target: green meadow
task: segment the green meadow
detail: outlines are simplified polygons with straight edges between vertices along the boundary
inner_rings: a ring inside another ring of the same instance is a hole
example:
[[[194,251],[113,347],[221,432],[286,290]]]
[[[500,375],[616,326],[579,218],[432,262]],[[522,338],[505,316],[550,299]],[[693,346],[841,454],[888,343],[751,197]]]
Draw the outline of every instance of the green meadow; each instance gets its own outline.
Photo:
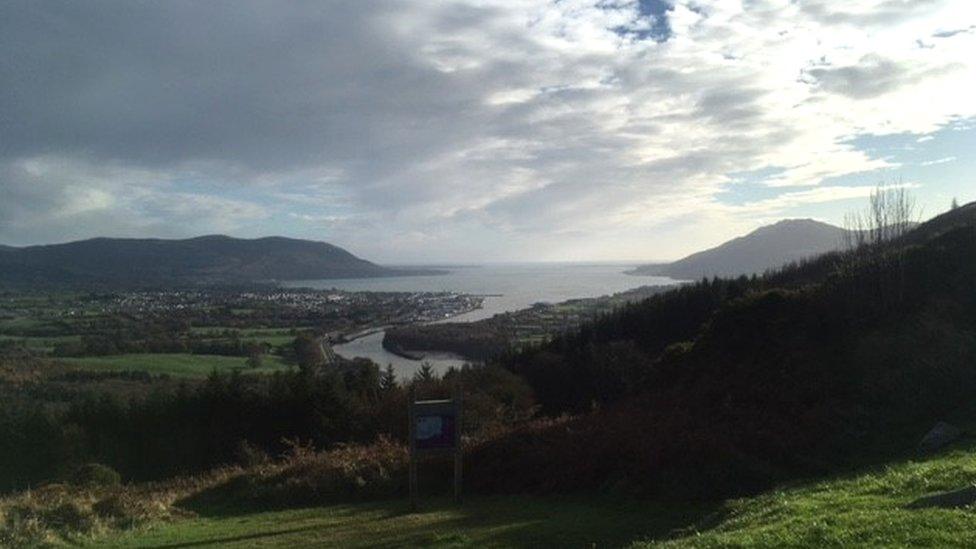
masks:
[[[907,509],[905,505],[919,497],[976,483],[976,443],[969,442],[952,452],[924,461],[907,461],[828,479],[786,486],[760,495],[712,505],[667,504],[608,495],[536,496],[471,496],[458,508],[445,498],[421,499],[421,509],[413,514],[404,499],[256,512],[204,509],[194,518],[157,523],[141,529],[97,540],[100,547],[391,547],[414,546],[447,547],[628,547],[639,549],[654,547],[892,547],[907,546],[976,547],[976,509]]]
[[[198,546],[236,548],[257,547],[512,547],[591,547],[623,546],[635,539],[661,535],[690,518],[689,511],[600,496],[484,496],[468,498],[462,506],[455,506],[446,498],[423,500],[419,512],[410,512],[406,500],[398,500],[263,512],[243,515],[232,514],[209,516],[154,526],[144,531],[126,534],[95,544],[101,547],[191,547]]]
[[[222,336],[227,332],[233,332],[242,340],[248,342],[267,343],[274,346],[279,346],[288,345],[295,339],[296,335],[291,328],[241,328],[219,327],[195,327],[190,330],[195,334],[200,335],[207,335]],[[294,328],[295,333],[310,329],[303,327],[298,327]]]
[[[130,354],[92,357],[66,358],[58,359],[63,362],[85,370],[104,371],[145,371],[154,374],[166,374],[176,377],[202,378],[208,376],[212,371],[229,372],[237,369],[250,373],[268,373],[289,367],[279,356],[269,355],[264,356],[262,366],[258,368],[247,368],[246,357],[176,353],[173,354]]]

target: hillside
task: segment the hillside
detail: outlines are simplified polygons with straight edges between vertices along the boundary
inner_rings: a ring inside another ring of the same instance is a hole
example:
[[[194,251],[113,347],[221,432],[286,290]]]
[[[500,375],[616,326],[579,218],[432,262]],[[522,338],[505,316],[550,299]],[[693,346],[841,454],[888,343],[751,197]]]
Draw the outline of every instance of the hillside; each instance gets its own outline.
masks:
[[[123,402],[81,401],[56,415],[9,411],[3,422],[7,458],[16,465],[47,465],[53,456],[82,451],[83,463],[106,463],[127,481],[160,480],[95,486],[75,469],[43,478],[66,479],[0,499],[0,538],[20,547],[39,540],[82,540],[125,547],[215,543],[279,545],[401,545],[502,546],[669,543],[681,546],[963,545],[972,544],[972,509],[907,509],[913,500],[973,483],[973,441],[963,436],[953,453],[920,453],[919,441],[938,420],[973,429],[976,375],[976,203],[932,219],[897,240],[817,257],[753,279],[718,279],[689,284],[620,309],[565,335],[489,364],[402,385],[378,385],[375,366],[364,362],[341,376],[300,369],[270,377],[212,376],[196,389]],[[421,480],[424,505],[418,514],[406,510],[405,398],[416,388],[428,398],[442,398],[456,382],[465,388],[465,505],[455,509],[427,497],[447,491],[448,461],[425,462]],[[40,367],[25,358],[21,369],[8,369],[12,380]],[[116,530],[131,530],[117,537],[101,537]]]
[[[61,244],[32,246],[10,250],[0,255],[0,284],[102,284],[125,285],[168,284],[375,277],[418,274],[423,272],[385,268],[357,257],[343,249],[327,243],[278,237],[240,239],[219,235],[179,240],[98,238]]]
[[[790,262],[797,261],[841,248],[844,243],[845,230],[828,224],[808,219],[790,219],[762,227],[746,235],[726,242],[716,247],[693,254],[669,264],[640,266],[628,274],[649,275],[662,275],[677,279],[696,280],[706,276],[731,276],[759,274]]]
[[[913,509],[908,506],[915,500],[940,492],[956,490],[971,484],[976,463],[976,448],[970,440],[946,454],[925,460],[898,461],[881,468],[819,481],[790,486],[755,497],[729,501],[709,518],[689,527],[666,543],[648,542],[634,544],[632,549],[645,549],[651,547],[890,547],[971,547],[976,545],[976,515],[971,508],[939,508]]]
[[[424,496],[419,511],[410,512],[406,498],[386,493],[372,498],[327,495],[344,492],[332,477],[321,471],[344,456],[322,452],[296,463],[230,469],[160,483],[101,488],[82,488],[54,485],[0,499],[0,512],[9,518],[34,513],[34,520],[10,520],[0,525],[0,545],[29,546],[42,542],[90,547],[230,546],[295,547],[306,546],[381,547],[422,546],[471,547],[551,547],[580,546],[648,548],[675,547],[972,546],[976,541],[976,515],[971,508],[910,508],[910,502],[972,483],[976,466],[976,445],[970,438],[926,459],[901,460],[824,479],[786,484],[764,494],[718,503],[692,503],[630,497],[618,493],[469,495],[459,507],[443,496]],[[238,498],[268,488],[269,477],[279,486],[277,505],[240,505]],[[237,488],[202,506],[193,501],[223,485]],[[315,490],[318,501],[294,497],[304,491]],[[354,466],[345,476],[362,474]]]
[[[629,546],[635,549],[655,547],[693,547],[952,546],[976,545],[976,516],[971,509],[910,509],[905,507],[916,498],[970,484],[976,464],[976,448],[970,441],[945,454],[920,462],[907,461],[836,478],[790,486],[760,496],[730,501],[714,509],[708,505],[692,506],[603,497],[536,496],[475,497],[458,509],[439,499],[417,514],[402,513],[403,501],[295,509],[261,514],[209,517],[171,524],[150,532],[118,537],[106,543],[120,547],[159,546],[176,541],[205,543],[259,535],[268,547],[286,547],[311,543],[346,546],[449,545],[453,547],[538,546]],[[281,528],[285,523],[296,528]]]
[[[874,463],[911,452],[921,433],[976,396],[976,234],[976,203],[932,219],[896,241],[851,252],[834,252],[753,280],[708,280],[648,299],[536,349],[512,355],[503,362],[529,381],[544,412],[555,417],[566,412],[581,414],[572,427],[514,435],[482,449],[476,460],[492,471],[485,476],[507,490],[591,488],[607,482],[627,482],[646,491],[709,499],[756,492],[793,477],[825,474],[857,464]],[[520,449],[527,437],[545,440],[546,456]]]

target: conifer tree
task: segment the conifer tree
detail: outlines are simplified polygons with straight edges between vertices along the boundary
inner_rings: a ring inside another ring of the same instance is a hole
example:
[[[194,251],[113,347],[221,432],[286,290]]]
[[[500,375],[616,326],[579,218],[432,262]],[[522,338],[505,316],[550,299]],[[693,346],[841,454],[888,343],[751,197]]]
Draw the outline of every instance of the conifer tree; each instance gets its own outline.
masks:
[[[392,364],[388,364],[381,376],[379,384],[382,391],[387,392],[391,391],[397,387],[397,382],[395,373]]]

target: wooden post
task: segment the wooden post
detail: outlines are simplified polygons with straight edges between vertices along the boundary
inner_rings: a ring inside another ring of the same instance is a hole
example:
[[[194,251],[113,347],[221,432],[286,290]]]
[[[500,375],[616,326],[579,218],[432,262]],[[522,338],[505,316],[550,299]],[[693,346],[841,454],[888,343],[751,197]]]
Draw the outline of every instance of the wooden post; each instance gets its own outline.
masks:
[[[417,464],[415,431],[416,427],[415,409],[416,395],[415,387],[412,383],[409,390],[408,415],[408,419],[409,425],[408,429],[409,449],[409,488],[411,509],[415,512],[418,508],[417,499]]]
[[[462,454],[463,456],[461,435],[462,429],[462,392],[460,382],[454,386],[454,393],[453,397],[455,412],[455,431],[454,468],[454,498],[455,504],[460,505],[461,501],[462,473]]]

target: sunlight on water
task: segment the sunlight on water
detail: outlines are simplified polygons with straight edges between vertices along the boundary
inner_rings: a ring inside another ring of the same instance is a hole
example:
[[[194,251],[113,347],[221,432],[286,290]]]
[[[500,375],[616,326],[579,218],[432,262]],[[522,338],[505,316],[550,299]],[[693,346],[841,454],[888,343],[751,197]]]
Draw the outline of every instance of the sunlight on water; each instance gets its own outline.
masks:
[[[453,321],[474,321],[490,317],[496,314],[526,308],[537,302],[554,303],[576,298],[588,298],[611,294],[647,285],[664,285],[676,283],[672,278],[654,276],[631,276],[623,273],[636,265],[619,263],[610,264],[540,263],[536,264],[503,264],[449,268],[449,274],[432,276],[321,280],[289,282],[289,286],[322,289],[334,288],[348,291],[455,292],[487,296],[483,308],[449,319]],[[401,377],[410,377],[420,366],[421,362],[408,359],[390,353],[382,348],[383,331],[381,331],[333,348],[340,355],[347,358],[366,357],[381,365],[392,364]],[[447,355],[426,357],[437,371],[442,373],[452,366],[459,366],[465,362],[458,357]]]

